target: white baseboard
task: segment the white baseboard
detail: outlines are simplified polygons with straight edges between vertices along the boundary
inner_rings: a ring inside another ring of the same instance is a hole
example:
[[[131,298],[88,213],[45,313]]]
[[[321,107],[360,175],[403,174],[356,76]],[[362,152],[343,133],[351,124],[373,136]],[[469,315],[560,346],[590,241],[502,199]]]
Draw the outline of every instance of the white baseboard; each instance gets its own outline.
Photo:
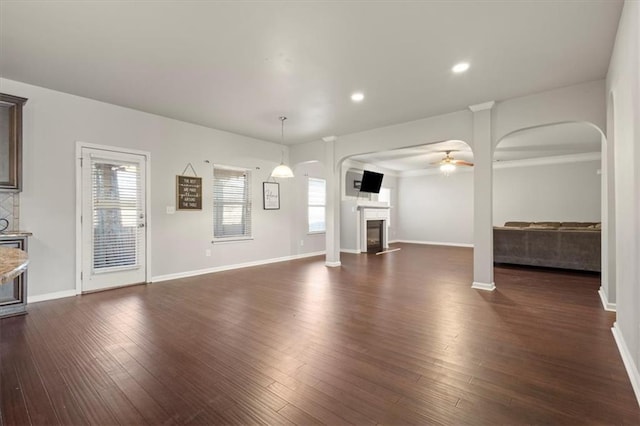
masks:
[[[170,274],[156,276],[151,278],[151,282],[153,283],[177,279],[190,277],[212,273],[220,272],[224,271],[268,264],[317,256],[324,255],[326,251],[320,251],[318,252],[306,253],[302,254],[287,256],[237,264],[227,265],[216,267]]]
[[[463,243],[440,242],[432,241],[407,240],[396,240],[391,243],[404,243],[417,244],[430,245],[447,246],[460,247],[473,248],[474,246],[473,244]]]
[[[339,261],[335,261],[337,262],[325,262],[325,265],[328,267],[337,267],[341,266],[341,262]]]
[[[624,339],[624,337],[616,322],[614,322],[612,329],[611,329],[626,370],[633,388],[637,400],[640,406],[640,375]]]
[[[360,254],[360,252],[359,250],[351,249],[346,249],[342,248],[341,247],[340,252],[354,254]]]
[[[616,312],[616,303],[612,303],[608,302],[606,295],[602,287],[598,290],[598,291],[604,310],[614,312]]]
[[[496,289],[495,284],[494,282],[489,283],[475,282],[475,280],[472,284],[472,288],[475,289],[487,291],[493,291]]]
[[[40,302],[49,300],[53,300],[63,298],[76,296],[77,294],[75,289],[73,290],[67,290],[56,292],[32,296],[27,296],[27,302],[28,304]]]

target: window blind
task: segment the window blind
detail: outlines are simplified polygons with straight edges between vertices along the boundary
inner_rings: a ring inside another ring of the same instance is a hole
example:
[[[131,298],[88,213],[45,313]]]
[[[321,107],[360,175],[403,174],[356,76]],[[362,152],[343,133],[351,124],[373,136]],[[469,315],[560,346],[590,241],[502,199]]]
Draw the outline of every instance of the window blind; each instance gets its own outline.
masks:
[[[324,179],[310,178],[308,180],[308,232],[326,232],[326,182]]]
[[[213,201],[213,217],[214,239],[223,239],[246,238],[251,237],[251,207],[250,184],[250,172],[246,170],[233,169],[222,166],[214,166]]]
[[[139,239],[144,237],[144,229],[138,227],[138,217],[141,211],[141,191],[140,170],[136,163],[131,164],[108,160],[92,158],[91,163],[92,186],[93,260],[94,272],[105,272],[112,269],[133,268],[139,266]]]

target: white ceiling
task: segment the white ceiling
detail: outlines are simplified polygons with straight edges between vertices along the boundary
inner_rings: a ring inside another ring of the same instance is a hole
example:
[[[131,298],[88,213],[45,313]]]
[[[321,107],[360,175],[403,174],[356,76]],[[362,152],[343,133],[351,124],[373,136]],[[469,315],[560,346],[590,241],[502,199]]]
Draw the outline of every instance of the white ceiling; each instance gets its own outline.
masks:
[[[0,6],[0,76],[265,140],[280,141],[279,115],[289,116],[285,129],[286,143],[306,142],[330,135],[341,135],[463,109],[476,103],[509,98],[605,77],[623,0],[529,1],[319,1],[311,2],[253,1],[1,1]],[[451,74],[451,66],[463,60],[471,62],[471,69],[464,75]],[[353,104],[348,96],[358,89],[367,97],[361,104]]]
[[[520,131],[508,136],[498,143],[494,153],[494,160],[499,162],[537,158],[561,156],[600,152],[601,148],[601,135],[596,129],[586,124],[576,123],[567,123]],[[400,172],[419,170],[438,167],[435,163],[445,157],[445,151],[452,150],[452,158],[473,162],[473,154],[470,147],[463,141],[448,141],[410,148],[354,156],[349,159],[368,164],[372,164],[388,170]]]

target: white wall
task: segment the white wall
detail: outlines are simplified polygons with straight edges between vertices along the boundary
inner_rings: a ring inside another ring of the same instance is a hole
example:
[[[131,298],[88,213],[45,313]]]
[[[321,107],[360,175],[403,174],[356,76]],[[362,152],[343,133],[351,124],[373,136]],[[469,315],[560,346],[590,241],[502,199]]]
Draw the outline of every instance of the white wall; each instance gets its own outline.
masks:
[[[402,241],[459,244],[473,244],[473,170],[455,172],[448,176],[439,173],[409,177],[399,177],[398,182],[398,239]]]
[[[76,141],[141,150],[151,152],[151,204],[149,208],[151,231],[149,247],[152,251],[151,275],[155,277],[182,273],[315,251],[321,246],[313,243],[292,250],[292,241],[300,240],[299,230],[290,226],[301,209],[293,207],[302,201],[295,196],[296,181],[281,180],[281,210],[262,210],[262,184],[280,160],[281,149],[279,145],[174,120],[9,80],[0,79],[1,92],[29,98],[24,110],[24,188],[21,194],[21,228],[34,233],[30,241],[29,296],[73,290],[75,286],[75,158]],[[212,191],[212,163],[253,168],[253,218],[254,240],[240,243],[212,245],[212,200],[205,195]],[[180,174],[189,161],[203,178],[203,211],[179,211],[172,215],[166,214],[166,206],[175,205],[175,175]],[[212,257],[205,257],[205,249],[212,249]]]
[[[601,176],[597,172],[600,168],[600,160],[593,161],[510,168],[494,168],[494,207],[493,222],[494,226],[501,226],[507,221],[600,221],[601,213]]]
[[[494,168],[493,223],[498,227],[507,221],[600,221],[600,176],[596,173],[600,166],[599,160],[559,164],[545,164]],[[453,244],[473,244],[473,171],[464,169],[447,176],[438,173],[399,177],[398,182],[398,240],[411,241]]]
[[[640,3],[636,1],[626,1],[621,15],[619,27],[607,77],[607,96],[613,100],[609,105],[610,126],[607,130],[609,142],[613,144],[615,163],[615,173],[616,281],[616,305],[617,315],[614,333],[637,397],[640,402],[640,377],[638,370],[640,359],[640,309],[640,219],[640,171],[640,111]]]
[[[603,80],[589,82],[502,101],[497,103],[493,111],[493,141],[494,147],[505,136],[515,131],[547,124],[567,122],[588,122],[596,126],[600,129],[605,129],[606,119],[605,85]]]

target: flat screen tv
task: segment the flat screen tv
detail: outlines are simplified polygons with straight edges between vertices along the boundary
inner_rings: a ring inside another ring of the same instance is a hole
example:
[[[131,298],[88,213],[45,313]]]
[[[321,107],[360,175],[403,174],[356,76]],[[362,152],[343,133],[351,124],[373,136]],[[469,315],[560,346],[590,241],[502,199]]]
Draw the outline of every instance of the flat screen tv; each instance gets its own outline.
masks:
[[[363,175],[360,188],[360,192],[376,193],[380,192],[381,185],[383,178],[383,174],[365,170],[363,173]]]

